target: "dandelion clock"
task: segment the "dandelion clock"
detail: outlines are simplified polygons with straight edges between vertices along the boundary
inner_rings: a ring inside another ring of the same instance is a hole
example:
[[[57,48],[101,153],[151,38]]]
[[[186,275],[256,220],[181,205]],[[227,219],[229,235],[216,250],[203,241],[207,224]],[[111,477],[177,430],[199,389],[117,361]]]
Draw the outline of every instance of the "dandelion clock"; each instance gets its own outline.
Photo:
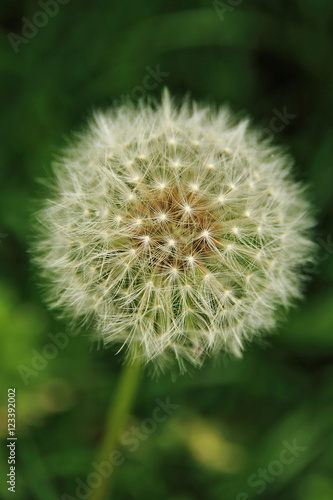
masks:
[[[137,363],[161,369],[176,361],[182,371],[188,364],[201,365],[206,357],[223,351],[239,357],[249,341],[273,330],[279,312],[302,294],[302,266],[311,260],[313,244],[309,236],[313,221],[303,187],[292,179],[292,160],[260,132],[250,127],[248,120],[237,121],[226,107],[219,110],[187,101],[177,108],[165,90],[161,104],[123,104],[109,111],[96,113],[86,129],[54,165],[55,179],[52,183],[52,192],[38,215],[39,225],[35,256],[47,284],[46,296],[50,306],[75,321],[89,321],[94,327],[95,336],[124,355],[132,368]]]

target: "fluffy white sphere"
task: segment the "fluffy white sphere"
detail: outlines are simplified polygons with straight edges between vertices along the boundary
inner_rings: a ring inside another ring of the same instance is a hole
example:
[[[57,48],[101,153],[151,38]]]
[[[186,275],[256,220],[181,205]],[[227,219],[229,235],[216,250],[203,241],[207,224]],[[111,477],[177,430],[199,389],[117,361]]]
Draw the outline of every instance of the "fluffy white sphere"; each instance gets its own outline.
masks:
[[[160,106],[124,104],[105,113],[98,113],[76,143],[54,167],[56,178],[53,196],[38,215],[41,228],[36,257],[49,282],[48,299],[51,306],[66,312],[76,319],[94,319],[96,332],[105,342],[124,346],[130,358],[141,357],[147,362],[154,360],[162,367],[166,361],[176,358],[182,368],[184,359],[199,365],[207,354],[225,351],[240,355],[245,341],[274,327],[277,307],[289,305],[292,298],[300,296],[300,266],[310,259],[313,245],[307,233],[313,222],[302,188],[290,176],[291,160],[258,133],[249,129],[247,119],[236,123],[227,109],[215,111],[208,106],[185,103],[177,110],[166,91]]]

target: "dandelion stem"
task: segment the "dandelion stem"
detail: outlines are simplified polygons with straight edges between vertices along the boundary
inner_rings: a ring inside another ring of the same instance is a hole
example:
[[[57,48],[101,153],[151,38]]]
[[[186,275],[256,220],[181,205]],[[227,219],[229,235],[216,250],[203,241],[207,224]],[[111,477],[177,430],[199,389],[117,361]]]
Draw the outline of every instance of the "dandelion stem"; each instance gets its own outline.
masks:
[[[105,434],[102,441],[96,460],[97,464],[110,460],[110,454],[116,450],[122,432],[125,426],[135,395],[141,376],[142,366],[140,362],[136,361],[133,363],[124,365],[114,398],[112,398],[110,407],[108,411]],[[114,471],[113,469],[106,477],[101,477],[101,483],[93,491],[90,500],[106,500],[110,486]]]

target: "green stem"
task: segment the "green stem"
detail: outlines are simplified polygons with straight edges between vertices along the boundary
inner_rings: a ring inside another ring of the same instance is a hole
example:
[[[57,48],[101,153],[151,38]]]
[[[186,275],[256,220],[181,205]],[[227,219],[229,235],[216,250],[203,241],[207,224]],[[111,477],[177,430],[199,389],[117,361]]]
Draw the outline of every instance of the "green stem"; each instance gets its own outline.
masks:
[[[108,411],[106,426],[106,431],[97,456],[96,462],[99,464],[104,461],[108,461],[111,453],[116,450],[121,434],[125,427],[128,415],[130,411],[139,381],[142,365],[137,361],[131,364],[124,365],[114,398],[112,398],[110,407]],[[115,472],[111,472],[107,477],[101,477],[101,484],[93,490],[90,500],[106,500],[112,477]]]

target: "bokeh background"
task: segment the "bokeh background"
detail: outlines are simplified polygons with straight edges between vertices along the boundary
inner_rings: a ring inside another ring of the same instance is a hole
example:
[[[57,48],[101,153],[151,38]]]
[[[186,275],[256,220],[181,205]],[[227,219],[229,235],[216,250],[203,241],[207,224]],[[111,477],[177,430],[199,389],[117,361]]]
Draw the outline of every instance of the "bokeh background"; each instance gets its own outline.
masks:
[[[54,0],[44,1],[10,0],[1,2],[0,80],[1,100],[0,262],[2,267],[0,286],[0,358],[2,375],[0,385],[1,478],[0,497],[21,500],[52,500],[78,497],[75,492],[79,478],[86,484],[103,431],[107,408],[119,377],[122,360],[111,351],[90,344],[85,334],[72,335],[65,322],[57,321],[43,305],[28,254],[31,219],[40,196],[44,196],[42,178],[49,175],[49,164],[72,130],[79,128],[95,107],[105,108],[127,95],[134,99],[151,95],[159,97],[165,85],[180,99],[187,91],[196,99],[219,104],[228,103],[236,113],[245,111],[296,158],[295,177],[310,184],[310,195],[317,210],[318,265],[307,288],[306,297],[264,345],[253,345],[241,360],[208,361],[203,368],[175,379],[168,373],[156,380],[144,377],[126,430],[131,434],[141,429],[141,434],[136,434],[137,445],[120,447],[125,463],[115,468],[113,480],[115,499],[206,500],[331,500],[333,496],[333,241],[332,237],[333,133],[333,3],[329,0],[246,0],[192,1],[104,2],[100,0]],[[17,388],[17,483],[15,496],[7,491],[6,404],[8,386]],[[178,405],[164,423],[157,423],[151,433],[144,419],[152,417],[158,399]],[[290,464],[281,463],[281,452],[289,446],[295,450],[287,453]],[[65,348],[55,344],[61,333],[68,339]]]

